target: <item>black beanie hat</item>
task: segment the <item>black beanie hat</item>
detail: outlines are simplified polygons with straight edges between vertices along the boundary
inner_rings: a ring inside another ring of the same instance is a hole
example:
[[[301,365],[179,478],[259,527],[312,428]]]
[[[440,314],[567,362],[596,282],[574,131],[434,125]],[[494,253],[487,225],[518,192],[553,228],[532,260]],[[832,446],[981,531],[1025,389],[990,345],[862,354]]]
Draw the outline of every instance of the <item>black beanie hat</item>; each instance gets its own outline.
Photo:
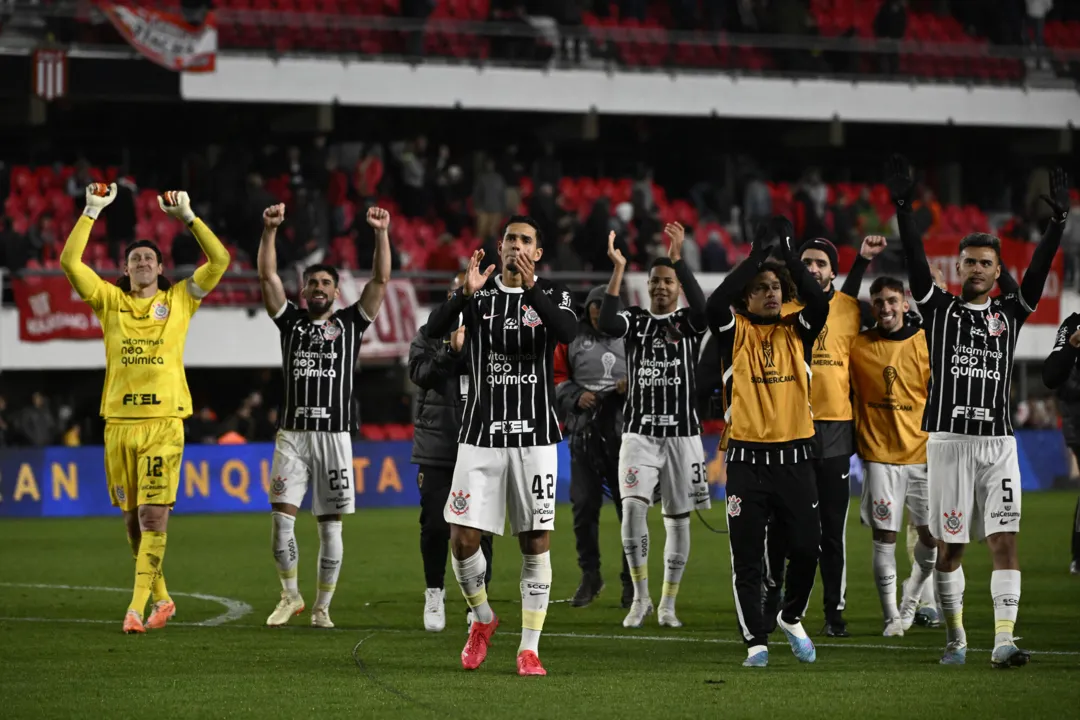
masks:
[[[834,244],[830,241],[824,238],[816,238],[806,241],[799,249],[800,257],[807,249],[813,249],[821,251],[825,253],[829,259],[832,270],[834,276],[838,274],[838,253]]]

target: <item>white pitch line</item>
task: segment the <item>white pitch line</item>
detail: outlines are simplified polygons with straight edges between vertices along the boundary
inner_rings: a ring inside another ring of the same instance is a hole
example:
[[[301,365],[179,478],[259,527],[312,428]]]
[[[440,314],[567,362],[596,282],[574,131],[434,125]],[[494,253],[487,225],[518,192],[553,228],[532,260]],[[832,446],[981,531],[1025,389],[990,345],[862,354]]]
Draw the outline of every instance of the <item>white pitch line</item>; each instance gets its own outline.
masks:
[[[586,640],[647,641],[743,645],[741,640],[717,638],[703,638],[684,636],[628,635],[547,632],[543,637]],[[817,648],[842,649],[863,649],[876,650],[933,652],[940,651],[939,647],[892,645],[861,643],[814,643]],[[0,622],[67,623],[89,624],[113,624],[115,620],[68,618],[0,617]],[[391,634],[403,634],[430,635],[427,631],[397,628],[362,628],[339,627],[331,629],[316,629],[320,634],[328,632],[353,632],[360,631]],[[1079,651],[1049,651],[1031,650],[1032,655],[1080,656]],[[227,627],[245,629],[264,629],[264,625],[230,623]],[[273,630],[307,630],[307,625],[285,625]],[[206,626],[206,622],[196,623],[170,622],[169,626]],[[969,648],[969,652],[980,653],[990,653],[990,649]],[[498,634],[516,636],[521,633],[509,631]]]
[[[181,597],[188,597],[218,603],[226,609],[225,613],[194,623],[181,623],[197,626],[217,626],[237,620],[251,613],[253,609],[248,603],[230,598],[200,593],[170,592],[170,596]],[[131,593],[131,588],[123,588],[92,586],[77,586],[58,584],[18,583],[0,582],[0,586],[9,587],[79,591],[114,592]],[[83,621],[87,622],[100,622],[98,621]]]

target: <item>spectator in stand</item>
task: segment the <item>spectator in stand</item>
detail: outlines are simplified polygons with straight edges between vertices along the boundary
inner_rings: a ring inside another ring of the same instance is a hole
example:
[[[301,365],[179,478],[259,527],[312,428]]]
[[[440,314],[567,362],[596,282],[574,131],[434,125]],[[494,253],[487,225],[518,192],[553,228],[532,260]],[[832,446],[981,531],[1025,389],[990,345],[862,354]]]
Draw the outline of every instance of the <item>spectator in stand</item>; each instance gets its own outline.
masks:
[[[528,214],[540,225],[541,236],[546,238],[555,237],[560,217],[560,209],[556,200],[553,186],[547,182],[537,187],[528,202]]]
[[[581,50],[584,39],[582,21],[583,0],[558,0],[554,9],[560,32],[561,57],[565,61],[580,65],[581,59]]]
[[[941,205],[936,199],[932,190],[928,188],[924,188],[920,199],[912,203],[913,218],[920,233],[924,235],[935,232],[940,228],[942,212]]]
[[[857,221],[857,233],[864,235],[882,235],[896,237],[897,233],[891,230],[888,225],[888,219],[881,217],[871,201],[871,195],[869,187],[863,187],[853,207]]]
[[[501,174],[497,171],[494,160],[488,158],[483,161],[483,170],[477,177],[473,193],[473,207],[477,221],[476,231],[477,237],[484,241],[494,238],[498,234],[500,225],[505,212],[507,192],[506,182]]]
[[[62,437],[62,445],[66,447],[77,447],[81,446],[81,426],[79,422],[72,420],[67,423],[67,428]]]
[[[279,416],[279,412],[277,406],[269,406],[265,413],[258,414],[256,421],[255,442],[273,442],[275,438]]]
[[[189,229],[185,227],[173,239],[171,255],[175,269],[174,275],[178,277],[186,277],[190,276],[203,256],[196,239]]]
[[[556,148],[554,142],[546,141],[543,148],[542,155],[534,162],[532,176],[534,187],[538,187],[546,182],[554,187],[557,187],[563,175],[561,162],[556,155]]]
[[[262,401],[260,393],[254,392],[243,400],[238,408],[226,421],[223,428],[224,434],[235,433],[250,442],[256,439],[257,423],[254,416],[257,409],[261,406]]]
[[[13,419],[12,424],[16,434],[20,436],[26,443],[32,446],[41,447],[49,445],[56,439],[58,428],[56,419],[49,408],[47,400],[41,392],[34,392],[31,397],[31,404],[17,413]]]
[[[383,150],[380,144],[371,144],[366,151],[356,166],[353,178],[353,188],[357,197],[362,202],[373,200],[378,196],[378,188],[384,173]]]
[[[517,214],[522,200],[521,181],[526,175],[525,166],[519,155],[519,147],[515,144],[510,144],[506,148],[500,164],[500,172],[505,182],[505,214],[510,215]]]
[[[47,259],[57,260],[62,249],[57,231],[57,223],[52,211],[45,211],[39,217],[37,222],[32,225],[28,234],[29,245],[32,257],[40,260]]]
[[[467,202],[469,192],[464,180],[464,174],[460,166],[456,164],[450,164],[436,176],[435,203],[436,212],[446,225],[448,232],[455,236],[460,236],[469,221]]]
[[[822,180],[820,173],[816,168],[810,168],[804,174],[797,185],[793,194],[794,214],[794,224],[796,236],[800,241],[816,237],[829,238],[830,234],[825,223],[825,214],[828,195],[828,189]]]
[[[76,209],[80,211],[85,204],[85,189],[87,185],[93,182],[90,172],[90,164],[85,157],[80,157],[75,164],[75,173],[68,178],[66,189],[67,194],[75,200],[76,205]]]
[[[654,212],[656,206],[653,191],[653,170],[644,164],[639,164],[636,173],[635,180],[631,188],[631,202],[633,206],[634,216],[640,218],[650,215]]]
[[[132,177],[125,171],[117,180],[117,195],[110,208],[108,220],[108,233],[109,255],[115,262],[121,259],[123,249],[135,240],[136,212],[136,197],[138,193],[138,188]]]
[[[693,235],[693,228],[689,226],[684,228],[684,235],[685,241],[682,247],[682,259],[685,264],[691,271],[696,273],[701,271],[701,267],[702,261],[700,248]]]
[[[1027,18],[1026,27],[1031,43],[1038,51],[1038,56],[1035,63],[1036,68],[1043,69],[1044,65],[1045,37],[1045,22],[1046,16],[1053,7],[1053,0],[1026,0]]]
[[[410,218],[423,217],[426,213],[427,155],[427,137],[422,135],[413,140],[397,145],[395,155],[399,166],[401,181],[401,203],[403,213]]]
[[[906,32],[907,20],[907,13],[906,0],[885,0],[880,7],[874,21],[874,27],[875,35],[880,39],[896,41],[902,40]],[[899,53],[895,50],[890,49],[879,54],[881,74],[892,75],[899,73]]]
[[[552,269],[562,272],[581,272],[585,271],[585,266],[574,245],[574,230],[570,228],[559,233],[557,243],[553,255]]]
[[[773,209],[770,191],[759,170],[754,169],[749,172],[744,193],[742,212],[744,237],[753,237],[754,229],[771,218],[773,214]]]
[[[719,226],[713,225],[707,232],[704,245],[701,250],[701,263],[703,272],[727,272],[732,266],[728,258],[727,250],[724,245]]]
[[[210,407],[204,406],[187,421],[187,433],[186,442],[200,444],[216,444],[220,431],[216,415]]]
[[[298,264],[304,267],[321,262],[329,248],[329,228],[330,222],[327,204],[320,189],[310,190],[302,184],[294,189],[292,216],[291,221],[295,246],[299,252]]]

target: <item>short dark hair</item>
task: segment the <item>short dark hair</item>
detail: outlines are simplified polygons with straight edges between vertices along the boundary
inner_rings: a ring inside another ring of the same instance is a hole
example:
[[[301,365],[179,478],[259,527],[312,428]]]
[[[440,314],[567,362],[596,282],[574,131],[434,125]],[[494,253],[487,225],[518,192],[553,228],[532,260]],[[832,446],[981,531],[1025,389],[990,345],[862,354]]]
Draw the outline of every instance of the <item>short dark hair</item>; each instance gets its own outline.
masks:
[[[339,274],[336,268],[330,265],[322,263],[316,263],[305,268],[302,274],[302,278],[305,284],[309,281],[310,276],[317,272],[324,272],[330,275],[336,287],[339,283]]]
[[[902,281],[890,276],[880,276],[873,281],[870,287],[870,295],[875,295],[886,289],[895,291],[903,296],[905,291]]]
[[[163,265],[163,255],[157,244],[150,240],[146,239],[141,239],[131,243],[124,249],[124,259],[125,263],[132,252],[136,249],[146,247],[151,249],[155,252],[158,263]]]
[[[536,235],[537,246],[543,246],[543,234],[538,223],[531,216],[515,214],[511,216],[504,226],[501,235],[504,236],[510,224],[524,224],[533,228]]]
[[[666,267],[674,269],[674,264],[668,257],[657,257],[649,264],[648,271],[651,275],[651,271],[657,267]]]
[[[163,255],[156,243],[146,239],[142,239],[131,243],[124,249],[124,262],[126,267],[127,259],[134,250],[145,247],[154,250],[158,264],[163,264]],[[123,292],[128,293],[132,291],[130,277],[125,274],[116,281],[116,284]],[[158,290],[166,290],[170,288],[172,284],[170,280],[163,275],[158,275]]]
[[[782,295],[782,302],[787,303],[795,297],[795,287],[790,273],[785,265],[771,258],[763,263],[753,277],[747,283],[740,294],[735,300],[735,306],[740,309],[747,310],[748,306],[747,300],[750,294],[754,281],[758,275],[767,272],[774,273],[780,282]]]
[[[965,236],[961,241],[959,247],[960,252],[969,247],[981,247],[993,249],[999,262],[1001,261],[1001,244],[998,238],[988,233],[977,232]]]

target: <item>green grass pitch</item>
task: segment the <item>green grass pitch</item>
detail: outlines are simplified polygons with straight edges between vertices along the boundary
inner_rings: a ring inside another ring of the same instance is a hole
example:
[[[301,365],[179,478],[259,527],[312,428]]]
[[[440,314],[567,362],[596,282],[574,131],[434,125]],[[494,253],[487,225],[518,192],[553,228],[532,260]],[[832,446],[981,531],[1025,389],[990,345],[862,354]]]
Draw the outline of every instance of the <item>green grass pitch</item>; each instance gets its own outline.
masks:
[[[4,718],[105,717],[206,718],[244,717],[557,718],[795,717],[868,718],[1074,718],[1080,703],[1080,578],[1068,575],[1068,531],[1076,496],[1060,493],[1029,493],[1020,540],[1023,589],[1017,632],[1034,655],[1029,666],[998,672],[988,665],[993,629],[987,552],[980,545],[968,548],[965,619],[971,648],[965,668],[938,666],[945,631],[914,628],[902,639],[882,639],[879,604],[871,577],[869,530],[859,525],[854,501],[848,532],[848,623],[853,636],[843,641],[818,637],[818,663],[800,666],[779,633],[772,638],[771,667],[758,671],[739,667],[745,653],[735,627],[727,540],[693,519],[693,545],[679,601],[682,630],[660,629],[652,616],[643,630],[623,630],[618,599],[619,531],[611,508],[605,508],[602,547],[607,588],[591,607],[576,610],[564,602],[551,604],[539,653],[550,674],[545,678],[518,678],[514,670],[519,626],[519,552],[512,538],[497,538],[491,602],[503,621],[484,667],[469,674],[460,668],[459,655],[465,640],[464,605],[448,568],[448,629],[439,635],[422,631],[423,579],[418,547],[417,509],[365,510],[345,520],[345,562],[332,609],[336,630],[312,630],[307,612],[281,630],[261,626],[278,598],[279,588],[269,547],[268,515],[174,516],[164,569],[179,612],[166,630],[129,638],[119,631],[134,573],[120,518],[0,521],[0,711]],[[554,600],[570,598],[579,581],[569,507],[561,506],[553,539]],[[304,515],[298,523],[301,589],[310,607],[314,596],[318,541],[313,517]],[[662,572],[663,527],[656,511],[649,515],[654,548],[650,567],[653,598],[658,601]],[[819,592],[804,623],[813,636],[822,624]],[[705,515],[714,526],[724,526],[722,503]],[[909,573],[902,545],[898,556],[902,579]]]

